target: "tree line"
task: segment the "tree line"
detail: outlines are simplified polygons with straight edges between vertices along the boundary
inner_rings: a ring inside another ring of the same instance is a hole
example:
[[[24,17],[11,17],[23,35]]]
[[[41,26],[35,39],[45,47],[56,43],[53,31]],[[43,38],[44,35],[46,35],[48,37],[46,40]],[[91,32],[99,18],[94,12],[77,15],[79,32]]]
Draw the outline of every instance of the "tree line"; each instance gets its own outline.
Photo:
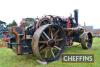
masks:
[[[17,22],[15,20],[14,19],[11,23],[7,24],[8,23],[0,20],[0,28],[1,26],[1,25],[5,27],[6,26],[7,27],[18,26]],[[34,22],[34,19],[32,18],[24,18],[25,24],[25,26],[28,26]]]

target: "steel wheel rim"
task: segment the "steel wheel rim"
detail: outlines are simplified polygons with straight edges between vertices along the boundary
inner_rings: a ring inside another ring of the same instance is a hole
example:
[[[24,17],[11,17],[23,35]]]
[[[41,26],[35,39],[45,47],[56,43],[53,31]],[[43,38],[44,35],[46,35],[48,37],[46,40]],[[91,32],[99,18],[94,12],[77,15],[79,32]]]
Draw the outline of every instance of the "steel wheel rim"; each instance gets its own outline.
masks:
[[[88,36],[90,35],[87,34],[85,40],[87,48],[91,48],[92,44],[92,38]]]
[[[64,31],[59,27],[60,28],[57,27],[57,30],[55,29],[53,29],[54,28],[56,28],[57,25],[53,25],[49,24],[49,26],[45,27],[47,28],[41,31],[42,32],[41,35],[40,37],[39,35],[38,42],[37,44],[39,45],[37,46],[36,47],[35,49],[35,47],[33,47],[33,50],[37,50],[36,52],[34,51],[37,57],[42,60],[49,61],[47,62],[53,61],[59,58],[60,54],[63,52],[65,43],[65,38],[64,40],[65,35],[59,36],[55,36],[58,35],[62,35],[60,34]],[[35,34],[33,37],[36,36]],[[52,30],[52,32],[50,31],[50,30]],[[32,40],[34,41],[35,39]],[[33,43],[35,42],[32,42],[32,44]],[[37,49],[36,49],[38,47],[38,50]],[[33,45],[35,46],[35,44]],[[52,28],[51,29],[49,28]],[[58,38],[60,39],[57,39]],[[53,44],[55,45],[52,45]],[[52,55],[49,55],[50,54]]]

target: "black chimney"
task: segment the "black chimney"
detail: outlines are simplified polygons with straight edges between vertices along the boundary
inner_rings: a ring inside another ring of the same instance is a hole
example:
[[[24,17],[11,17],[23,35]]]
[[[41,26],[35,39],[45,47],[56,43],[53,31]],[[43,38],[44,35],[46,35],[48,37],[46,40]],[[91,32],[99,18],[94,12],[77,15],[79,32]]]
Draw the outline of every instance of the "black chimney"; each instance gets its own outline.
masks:
[[[77,25],[78,27],[78,9],[75,9],[74,12],[74,17]]]

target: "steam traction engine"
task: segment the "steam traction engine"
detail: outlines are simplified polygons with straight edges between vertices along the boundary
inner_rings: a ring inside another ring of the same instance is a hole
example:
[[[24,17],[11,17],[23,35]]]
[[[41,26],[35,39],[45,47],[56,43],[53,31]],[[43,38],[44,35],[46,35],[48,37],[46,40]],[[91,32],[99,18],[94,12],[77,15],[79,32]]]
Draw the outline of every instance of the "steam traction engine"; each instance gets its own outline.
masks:
[[[49,62],[59,59],[60,56],[64,50],[65,45],[66,46],[70,46],[73,45],[73,42],[77,42],[81,43],[82,48],[84,49],[88,49],[92,47],[92,36],[91,32],[84,32],[84,28],[80,27],[78,24],[78,10],[75,10],[74,13],[74,17],[71,17],[71,16],[66,19],[67,18],[62,18],[58,16],[47,15],[41,18],[36,18],[31,26],[30,26],[25,29],[23,25],[24,24],[23,22],[22,26],[18,27],[12,27],[11,31],[13,35],[14,36],[10,37],[10,41],[8,45],[9,48],[13,49],[16,53],[20,55],[21,53],[21,55],[26,54],[31,54],[33,53],[38,59],[42,61]]]

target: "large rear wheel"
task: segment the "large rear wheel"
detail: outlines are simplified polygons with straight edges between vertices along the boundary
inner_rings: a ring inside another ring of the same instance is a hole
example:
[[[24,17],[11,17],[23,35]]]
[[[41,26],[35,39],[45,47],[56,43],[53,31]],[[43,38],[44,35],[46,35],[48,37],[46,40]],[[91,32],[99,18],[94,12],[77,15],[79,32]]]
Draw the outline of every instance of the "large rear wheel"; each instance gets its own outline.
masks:
[[[64,42],[66,42],[65,39],[65,35],[63,30],[60,26],[48,24],[44,25],[37,29],[33,36],[32,43],[32,49],[35,56],[39,59],[43,61],[51,62],[52,61],[59,59],[59,58],[62,53],[64,49],[64,47],[66,43]]]

